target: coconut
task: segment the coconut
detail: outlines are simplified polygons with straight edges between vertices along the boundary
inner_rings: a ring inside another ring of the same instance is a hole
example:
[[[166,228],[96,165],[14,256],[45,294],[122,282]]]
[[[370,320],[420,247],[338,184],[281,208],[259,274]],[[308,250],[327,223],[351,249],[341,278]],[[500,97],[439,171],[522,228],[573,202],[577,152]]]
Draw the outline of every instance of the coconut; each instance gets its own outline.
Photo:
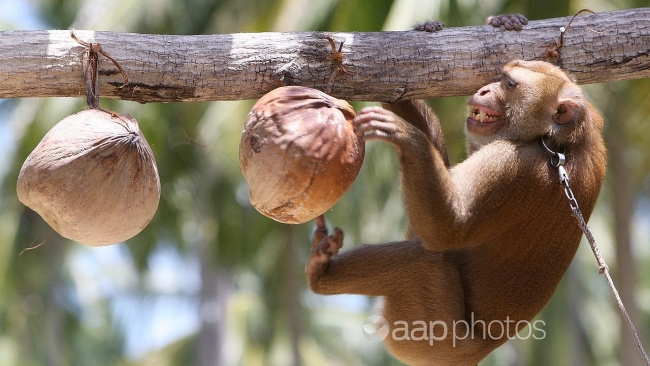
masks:
[[[356,136],[351,121],[356,115],[352,106],[345,101],[330,96],[318,90],[297,86],[289,86],[276,89],[268,93],[256,102],[246,120],[241,138],[239,154],[242,172],[249,186],[251,204],[261,213],[279,222],[294,224],[307,222],[329,210],[349,188],[359,173],[364,158],[364,142]]]
[[[153,154],[135,119],[131,115],[118,114],[98,109],[88,109],[64,118],[49,131],[24,162],[18,178],[17,193],[19,200],[35,211],[57,232],[62,236],[87,245],[96,246],[109,245],[127,240],[142,231],[155,215],[160,197],[160,181]]]

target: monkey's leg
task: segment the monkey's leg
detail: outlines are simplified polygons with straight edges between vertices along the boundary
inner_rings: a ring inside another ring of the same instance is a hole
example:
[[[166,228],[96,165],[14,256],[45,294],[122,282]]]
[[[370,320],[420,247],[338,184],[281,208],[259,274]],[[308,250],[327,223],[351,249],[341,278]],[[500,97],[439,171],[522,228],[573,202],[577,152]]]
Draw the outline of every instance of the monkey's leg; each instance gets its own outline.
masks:
[[[411,286],[413,282],[435,284],[436,288],[450,288],[446,286],[438,287],[448,282],[450,270],[456,268],[449,257],[443,253],[430,251],[423,248],[419,241],[407,241],[382,244],[363,245],[340,254],[338,252],[342,245],[343,233],[340,229],[336,229],[334,234],[329,235],[323,219],[318,219],[312,243],[313,248],[305,269],[309,286],[315,293],[326,294],[362,294],[372,296],[386,296],[398,293]],[[450,279],[455,284],[450,286],[459,286],[455,279]],[[426,279],[417,279],[424,275]]]

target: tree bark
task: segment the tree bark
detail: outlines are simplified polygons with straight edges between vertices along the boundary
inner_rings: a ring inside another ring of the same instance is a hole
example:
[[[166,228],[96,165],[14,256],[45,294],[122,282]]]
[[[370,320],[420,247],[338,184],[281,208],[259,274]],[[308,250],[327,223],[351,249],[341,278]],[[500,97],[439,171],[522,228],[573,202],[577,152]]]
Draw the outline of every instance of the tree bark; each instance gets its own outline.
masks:
[[[137,34],[93,31],[74,31],[80,40],[99,42],[105,51],[118,60],[128,74],[130,83],[121,89],[122,77],[111,62],[100,56],[100,96],[145,102],[169,102],[254,99],[281,85],[302,85],[324,90],[336,69],[330,44],[324,37],[330,36],[339,43],[343,41],[343,66],[348,73],[340,73],[333,78],[332,95],[349,100],[396,101],[402,98],[421,98],[472,94],[481,86],[496,79],[503,64],[512,59],[548,59],[548,46],[560,38],[560,27],[566,27],[571,17],[530,21],[522,31],[507,31],[487,25],[451,28],[434,33],[411,31],[359,33],[326,33],[322,32],[230,34],[185,36]],[[650,7],[603,13],[578,15],[566,32],[556,63],[575,76],[579,83],[596,83],[627,79],[650,77]],[[0,98],[27,97],[84,97],[85,93],[81,61],[84,48],[71,38],[68,30],[0,32]]]

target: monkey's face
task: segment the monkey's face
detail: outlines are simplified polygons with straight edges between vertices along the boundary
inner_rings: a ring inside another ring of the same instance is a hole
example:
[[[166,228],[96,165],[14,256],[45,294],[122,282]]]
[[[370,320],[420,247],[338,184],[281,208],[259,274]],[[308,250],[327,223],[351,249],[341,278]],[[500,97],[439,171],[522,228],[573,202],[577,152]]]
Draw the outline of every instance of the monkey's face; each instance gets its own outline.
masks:
[[[517,142],[527,143],[538,139],[543,135],[565,144],[576,142],[579,138],[586,118],[589,113],[589,104],[582,94],[581,90],[567,75],[554,65],[539,61],[512,61],[504,67],[501,81],[483,86],[469,101],[469,114],[466,124],[466,130],[469,146],[474,150],[481,146],[498,139],[505,139]]]

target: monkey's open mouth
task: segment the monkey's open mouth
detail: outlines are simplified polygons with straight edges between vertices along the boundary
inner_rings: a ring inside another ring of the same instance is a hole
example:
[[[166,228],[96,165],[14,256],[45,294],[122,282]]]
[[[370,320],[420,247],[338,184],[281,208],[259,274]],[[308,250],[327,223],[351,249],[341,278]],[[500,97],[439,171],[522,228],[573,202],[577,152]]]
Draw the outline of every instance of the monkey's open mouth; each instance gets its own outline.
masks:
[[[502,116],[499,112],[483,106],[475,105],[469,105],[469,118],[473,121],[479,123],[494,123],[498,122],[502,120]]]

